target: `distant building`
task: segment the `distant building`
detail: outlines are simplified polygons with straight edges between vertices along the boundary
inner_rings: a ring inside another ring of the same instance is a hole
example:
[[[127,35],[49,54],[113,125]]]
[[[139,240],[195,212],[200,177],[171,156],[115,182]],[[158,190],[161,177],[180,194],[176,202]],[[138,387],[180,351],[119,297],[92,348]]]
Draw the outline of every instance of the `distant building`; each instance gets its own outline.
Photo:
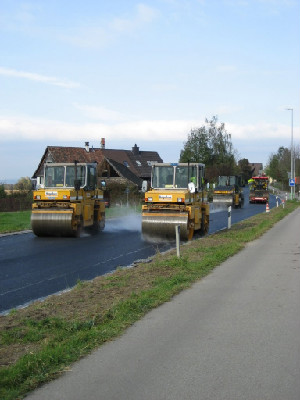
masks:
[[[249,163],[249,164],[251,168],[251,172],[252,176],[257,176],[262,175],[263,171],[263,164],[261,163]]]
[[[94,148],[89,146],[89,142],[85,142],[85,147],[72,147],[50,146],[47,147],[35,172],[32,178],[37,180],[37,185],[44,185],[44,167],[45,163],[72,163],[75,161],[87,163],[97,162],[98,166],[98,175],[106,180],[115,181],[129,182],[141,188],[143,180],[150,181],[151,175],[151,167],[154,162],[164,162],[156,151],[140,151],[139,147],[135,144],[131,150],[105,149],[105,138],[101,139],[100,148]]]

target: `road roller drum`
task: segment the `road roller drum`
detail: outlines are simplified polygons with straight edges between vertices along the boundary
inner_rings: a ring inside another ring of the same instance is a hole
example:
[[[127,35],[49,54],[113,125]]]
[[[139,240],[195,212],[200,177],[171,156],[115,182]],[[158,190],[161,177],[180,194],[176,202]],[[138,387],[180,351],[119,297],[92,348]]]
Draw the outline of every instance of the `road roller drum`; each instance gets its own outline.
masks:
[[[190,229],[189,226],[188,213],[142,213],[142,233],[145,239],[150,238],[175,239],[176,234],[175,227],[179,225],[180,227],[180,236],[181,240],[188,240],[189,238]]]
[[[33,210],[31,217],[31,223],[32,229],[35,235],[40,236],[75,236],[77,233],[77,229],[76,224],[74,230],[73,217],[73,210],[58,210],[60,209],[52,210],[45,210]]]
[[[218,194],[214,194],[213,199],[213,203],[218,205],[222,205],[225,207],[231,206],[233,203],[233,195],[226,195]]]

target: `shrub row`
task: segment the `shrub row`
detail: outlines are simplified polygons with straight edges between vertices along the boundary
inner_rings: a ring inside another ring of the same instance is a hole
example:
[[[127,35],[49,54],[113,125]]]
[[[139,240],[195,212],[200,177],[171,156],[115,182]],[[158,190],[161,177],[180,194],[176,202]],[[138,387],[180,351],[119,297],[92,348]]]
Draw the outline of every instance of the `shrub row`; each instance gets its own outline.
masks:
[[[23,211],[30,210],[32,205],[32,191],[25,193],[18,193],[18,192],[10,194],[3,198],[0,198],[0,212],[8,212]]]

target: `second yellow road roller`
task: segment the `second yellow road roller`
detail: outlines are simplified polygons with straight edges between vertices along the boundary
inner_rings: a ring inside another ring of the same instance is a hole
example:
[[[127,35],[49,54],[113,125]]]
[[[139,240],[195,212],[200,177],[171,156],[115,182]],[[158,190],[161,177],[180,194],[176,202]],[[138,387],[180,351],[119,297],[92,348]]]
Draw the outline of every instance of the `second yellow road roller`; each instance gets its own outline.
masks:
[[[209,204],[207,200],[207,194],[205,190],[205,165],[200,163],[156,163],[152,165],[151,184],[150,190],[145,193],[145,199],[142,209],[142,234],[145,239],[171,239],[175,238],[176,232],[175,226],[180,225],[180,240],[192,240],[195,231],[199,231],[204,234],[208,232],[209,226]]]

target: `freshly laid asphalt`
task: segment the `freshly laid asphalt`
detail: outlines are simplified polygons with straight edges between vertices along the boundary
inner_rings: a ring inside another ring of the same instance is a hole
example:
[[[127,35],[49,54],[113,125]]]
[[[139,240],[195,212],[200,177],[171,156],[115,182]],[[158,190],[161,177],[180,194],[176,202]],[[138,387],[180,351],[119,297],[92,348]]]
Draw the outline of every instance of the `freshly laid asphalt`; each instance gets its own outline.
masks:
[[[129,266],[142,259],[147,259],[155,255],[158,251],[162,252],[176,246],[175,240],[171,242],[146,242],[141,235],[141,215],[136,214],[107,220],[105,230],[96,235],[89,235],[84,231],[80,238],[58,237],[37,237],[30,231],[26,234],[0,235],[0,315],[7,313],[12,309],[25,306],[31,302],[74,287],[78,281],[90,280],[115,270],[119,267]],[[231,215],[232,225],[266,210],[266,204],[248,204],[248,187],[244,188],[245,204],[241,209],[232,209]],[[210,204],[210,221],[209,234],[228,227],[228,213],[227,209]],[[271,194],[269,205],[270,209],[276,206],[276,197]]]
[[[126,398],[132,400],[197,400],[300,400],[300,208],[277,224],[259,239],[247,245],[245,249],[219,266],[211,274],[177,296],[167,303],[152,311],[126,331],[123,336],[101,347],[90,355],[76,363],[58,379],[36,390],[28,396],[28,400],[40,399],[45,400],[117,400]]]

